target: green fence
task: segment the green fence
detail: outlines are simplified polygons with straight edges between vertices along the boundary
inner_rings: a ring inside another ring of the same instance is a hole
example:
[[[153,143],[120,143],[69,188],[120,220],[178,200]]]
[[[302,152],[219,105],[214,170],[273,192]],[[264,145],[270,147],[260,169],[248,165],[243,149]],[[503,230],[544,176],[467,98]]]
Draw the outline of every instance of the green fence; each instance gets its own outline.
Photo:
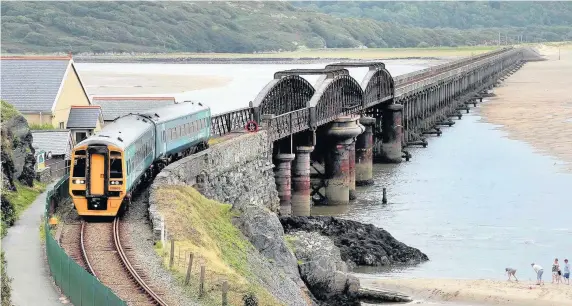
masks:
[[[102,284],[94,277],[67,255],[51,234],[48,222],[50,210],[53,203],[60,203],[64,200],[69,197],[68,191],[69,181],[68,175],[65,175],[48,193],[46,198],[45,217],[46,220],[44,224],[46,235],[46,249],[48,264],[53,278],[56,284],[75,306],[126,306],[127,304],[118,297],[107,287]]]

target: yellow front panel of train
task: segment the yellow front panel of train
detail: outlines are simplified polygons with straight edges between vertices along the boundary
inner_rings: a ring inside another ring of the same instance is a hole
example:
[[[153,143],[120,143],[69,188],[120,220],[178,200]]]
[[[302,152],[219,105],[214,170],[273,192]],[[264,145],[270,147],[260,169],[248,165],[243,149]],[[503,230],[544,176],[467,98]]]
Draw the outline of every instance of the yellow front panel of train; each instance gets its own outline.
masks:
[[[100,154],[92,154],[90,160],[91,160],[90,165],[90,193],[93,195],[104,195],[105,171],[104,173],[105,167],[105,160],[104,155]]]

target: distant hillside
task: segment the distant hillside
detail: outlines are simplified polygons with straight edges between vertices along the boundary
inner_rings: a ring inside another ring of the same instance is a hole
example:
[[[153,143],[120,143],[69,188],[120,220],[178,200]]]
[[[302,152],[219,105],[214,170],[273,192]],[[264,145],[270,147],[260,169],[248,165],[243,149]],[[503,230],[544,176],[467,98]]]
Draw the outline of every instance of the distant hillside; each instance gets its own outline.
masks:
[[[359,11],[350,8],[351,3],[340,3],[330,11],[332,15],[324,14],[328,7],[309,6],[303,3],[273,2],[75,2],[1,2],[2,53],[47,52],[101,53],[114,52],[230,52],[247,53],[267,51],[288,51],[304,48],[328,48],[450,46],[484,44],[496,44],[500,30],[504,43],[506,34],[513,42],[518,35],[526,34],[529,41],[555,41],[572,39],[572,31],[569,25],[563,25],[571,15],[561,16],[553,12],[547,13],[552,23],[533,23],[523,28],[492,28],[456,29],[451,22],[439,21],[436,26],[450,26],[444,29],[416,20],[420,11],[407,17],[408,5],[396,3],[395,10],[400,17],[384,19],[382,15],[394,10],[391,3],[369,2],[358,2]],[[422,20],[442,20],[444,14],[449,20],[464,15],[454,10],[441,13],[435,9],[436,18],[428,17]],[[567,15],[568,5],[557,10]],[[342,5],[348,5],[347,13],[341,14]],[[376,5],[382,8],[383,14],[377,15]],[[457,3],[451,3],[452,6],[463,7]],[[336,17],[336,14],[350,17]]]
[[[382,2],[362,1],[358,2],[348,1],[307,1],[303,2],[291,2],[294,6],[325,13],[340,17],[348,17],[369,18],[381,21],[426,28],[454,28],[461,29],[515,27],[523,28],[537,26],[566,26],[572,32],[572,2],[560,1],[544,1],[540,2],[524,1],[416,1],[401,2],[393,1]]]

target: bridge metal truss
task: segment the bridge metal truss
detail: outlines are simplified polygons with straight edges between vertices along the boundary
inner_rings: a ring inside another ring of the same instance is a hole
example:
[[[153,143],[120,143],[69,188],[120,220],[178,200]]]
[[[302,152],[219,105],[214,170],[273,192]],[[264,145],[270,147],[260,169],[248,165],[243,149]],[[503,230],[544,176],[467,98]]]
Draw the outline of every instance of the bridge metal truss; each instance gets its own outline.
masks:
[[[455,62],[450,70],[445,70],[447,63],[433,68],[441,72],[436,74],[429,70],[412,78],[418,81],[402,81],[407,79],[412,80],[411,76],[406,75],[398,77],[397,82],[402,84],[396,88],[395,103],[403,105],[404,145],[415,143],[422,139],[422,135],[432,129],[438,129],[438,125],[451,124],[448,117],[455,116],[461,116],[460,110],[467,109],[466,103],[471,101],[477,94],[493,85],[499,78],[522,61],[522,51],[518,49],[503,49],[503,50],[484,54],[463,65]]]
[[[331,64],[322,69],[296,69],[276,72],[273,80],[269,82],[248,107],[214,116],[212,120],[212,136],[219,136],[244,127],[249,120],[254,120],[267,130],[271,142],[307,130],[313,130],[334,120],[341,115],[354,114],[367,114],[376,118],[381,118],[383,106],[394,103],[403,105],[403,115],[404,141],[405,145],[420,139],[422,134],[446,122],[450,116],[460,115],[459,110],[467,107],[463,104],[473,98],[475,94],[491,86],[502,76],[523,60],[523,50],[510,47],[447,63],[393,78],[387,70],[382,62],[355,62]],[[353,67],[369,67],[369,71],[360,84],[350,76],[347,68]],[[301,76],[306,75],[319,75],[320,77],[314,86]]]

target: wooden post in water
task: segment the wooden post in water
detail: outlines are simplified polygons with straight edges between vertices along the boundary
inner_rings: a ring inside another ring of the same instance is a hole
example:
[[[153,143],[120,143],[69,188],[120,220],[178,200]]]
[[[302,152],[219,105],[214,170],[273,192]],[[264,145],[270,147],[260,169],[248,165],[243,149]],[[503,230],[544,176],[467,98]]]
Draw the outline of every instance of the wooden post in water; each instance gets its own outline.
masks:
[[[190,253],[189,256],[189,260],[188,267],[185,280],[185,285],[188,285],[190,280],[190,277],[192,269],[193,257],[193,253]]]
[[[383,191],[382,203],[384,204],[388,204],[387,203],[386,189],[384,186],[382,191]]]
[[[222,284],[222,306],[227,306],[228,304],[227,296],[228,290],[228,283],[225,279]]]
[[[173,238],[171,241],[170,259],[169,264],[169,268],[171,269],[173,266],[174,260],[174,256],[175,242]]]
[[[200,282],[199,293],[199,297],[202,297],[204,293],[204,289],[205,271],[205,266],[203,265],[201,265],[200,274]]]

